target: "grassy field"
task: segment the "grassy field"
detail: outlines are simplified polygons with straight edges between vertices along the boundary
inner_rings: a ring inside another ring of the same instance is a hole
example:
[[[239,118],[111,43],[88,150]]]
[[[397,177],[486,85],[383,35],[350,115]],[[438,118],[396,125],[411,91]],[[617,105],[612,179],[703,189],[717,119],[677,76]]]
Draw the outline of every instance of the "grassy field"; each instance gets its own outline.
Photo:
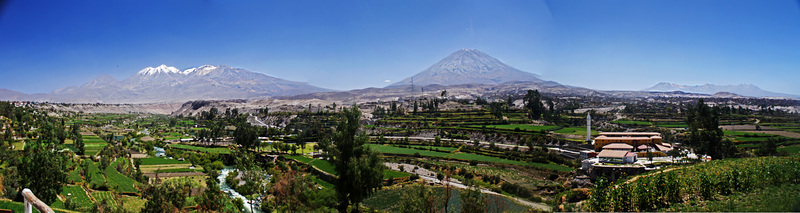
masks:
[[[303,156],[284,156],[284,157],[297,160],[304,163],[311,165],[321,170],[334,175],[338,175],[335,170],[334,166],[327,161],[318,159],[314,159]],[[403,177],[407,177],[412,174],[385,169],[384,172],[384,179],[393,178]]]
[[[24,148],[24,143],[25,145],[24,141],[15,141],[17,142],[12,142],[13,147],[14,145],[14,150],[23,150]]]
[[[406,145],[410,147],[411,147],[427,149],[430,149],[442,151],[450,152],[460,149],[456,147],[449,147],[431,146],[413,145]]]
[[[85,144],[84,145],[85,155],[94,155],[96,154],[106,146],[109,144],[96,135],[82,135],[82,138]],[[74,151],[76,151],[76,149],[70,145],[67,146]]]
[[[449,156],[450,154],[451,153],[447,153],[425,150],[419,150],[407,148],[394,147],[392,146],[385,145],[369,144],[369,146],[373,149],[382,153],[393,153],[400,154],[415,155],[413,154],[418,153],[422,156],[445,157]]]
[[[586,126],[581,126],[583,127],[567,127],[554,131],[556,133],[566,134],[575,135],[586,135]],[[591,130],[591,134],[593,135],[597,135],[600,133],[599,132],[595,130]]]
[[[109,191],[99,191],[91,193],[91,195],[98,203],[104,201],[102,200],[106,200],[107,203],[111,205],[117,205],[114,198],[115,197],[114,193],[113,193]]]
[[[180,149],[195,151],[210,153],[225,154],[230,154],[230,150],[227,148],[210,148],[194,146],[181,144],[173,144],[169,147]]]
[[[647,126],[651,125],[651,122],[645,121],[637,121],[626,119],[622,119],[613,121],[611,122],[613,123],[627,125],[634,125]]]
[[[173,169],[164,169],[156,171],[154,172],[159,173],[172,173],[189,172],[201,172],[204,170],[202,169],[198,169],[180,168],[177,168]]]
[[[83,181],[80,175],[80,171],[84,168],[82,166],[78,165],[73,171],[69,172],[68,176],[68,180],[73,182],[76,183]]]
[[[98,163],[90,161],[83,161],[85,162],[89,162],[89,167],[87,180],[89,178],[88,183],[91,185],[99,186],[100,185],[104,185],[106,182],[105,178],[102,171],[98,168]]]
[[[186,161],[179,161],[174,159],[158,158],[153,157],[149,158],[141,158],[141,164],[139,165],[154,165],[173,164],[191,164],[190,162]]]
[[[387,170],[384,171],[384,179],[396,178],[407,177],[411,176],[411,174],[403,172],[396,171],[387,169]]]
[[[85,190],[81,186],[77,185],[69,185],[64,187],[63,185],[61,194],[65,198],[71,197],[78,205],[79,206],[90,206],[92,203],[91,199],[87,195]],[[65,209],[64,202],[59,199],[50,206],[54,208],[60,208]]]
[[[109,186],[115,189],[119,192],[126,193],[135,193],[139,191],[134,187],[135,181],[132,179],[120,173],[115,169],[117,164],[122,160],[124,164],[125,158],[120,158],[109,166],[107,167],[105,172],[107,180]]]
[[[320,179],[315,176],[311,175],[311,179],[316,183],[325,188],[333,189],[335,186],[332,184]]]
[[[791,155],[800,155],[800,145],[796,145],[794,146],[790,146],[786,147],[778,148],[778,151],[785,151],[789,153]]]
[[[369,146],[378,151],[384,153],[389,153],[413,155],[413,154],[418,153],[422,156],[441,157],[446,157],[464,160],[474,160],[484,162],[499,163],[519,165],[528,165],[548,169],[567,172],[573,171],[573,169],[562,165],[538,163],[517,161],[500,158],[469,153],[454,153],[456,154],[438,152],[425,150],[419,150],[407,148],[394,147],[385,145],[369,144]]]
[[[521,130],[528,131],[543,131],[541,130],[547,131],[558,128],[558,126],[540,126],[524,124],[507,124],[505,125],[487,125],[484,127],[489,128],[499,129],[510,130],[516,130],[514,129],[518,128]],[[481,128],[484,126],[482,125],[472,125],[468,127]]]
[[[523,162],[494,157],[475,154],[469,153],[457,153],[450,157],[452,158],[466,160],[474,160],[483,162],[500,163],[505,164],[522,165],[526,165],[531,166],[553,170],[566,172],[570,172],[574,170],[574,169],[561,165],[530,162]]]
[[[302,162],[313,166],[317,168],[330,174],[337,175],[333,165],[328,162],[324,160],[316,159],[309,158],[304,156],[285,156],[286,158],[295,159]]]
[[[132,196],[122,196],[121,200],[123,203],[123,209],[124,209],[128,212],[141,212],[145,205],[146,201],[146,200],[143,199],[138,197]]]
[[[662,123],[657,123],[654,125],[660,127],[673,128],[688,128],[688,126],[686,123],[680,122],[664,122]]]

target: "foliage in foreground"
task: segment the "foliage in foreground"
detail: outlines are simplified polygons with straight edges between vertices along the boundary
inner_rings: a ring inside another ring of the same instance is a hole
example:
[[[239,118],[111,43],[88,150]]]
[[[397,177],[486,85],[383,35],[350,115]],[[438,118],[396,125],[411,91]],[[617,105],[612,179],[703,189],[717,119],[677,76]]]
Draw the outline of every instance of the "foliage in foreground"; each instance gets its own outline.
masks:
[[[355,206],[355,211],[358,212],[359,204],[363,199],[368,197],[373,193],[375,188],[379,187],[382,183],[384,166],[376,151],[372,150],[367,144],[369,139],[363,132],[359,133],[361,113],[354,104],[352,107],[343,109],[340,121],[333,136],[333,144],[330,149],[331,157],[331,162],[334,166],[335,170],[339,176],[335,183],[335,187],[339,204],[337,209],[341,212],[345,212],[350,205]]]
[[[601,178],[596,184],[596,188],[591,192],[587,203],[590,211],[653,211],[681,203],[698,201],[719,199],[721,195],[726,196],[738,192],[749,192],[755,189],[761,189],[766,187],[800,183],[800,157],[763,157],[758,158],[718,160],[661,173],[642,176],[635,181],[627,183],[612,184]]]

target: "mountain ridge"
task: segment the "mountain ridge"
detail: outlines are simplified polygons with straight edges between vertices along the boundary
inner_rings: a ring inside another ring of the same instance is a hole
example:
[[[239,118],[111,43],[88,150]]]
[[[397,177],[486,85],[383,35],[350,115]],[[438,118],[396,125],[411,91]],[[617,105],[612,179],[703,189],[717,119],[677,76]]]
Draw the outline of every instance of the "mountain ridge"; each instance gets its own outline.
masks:
[[[294,95],[315,92],[322,92],[331,90],[310,85],[306,83],[291,81],[274,77],[240,68],[235,68],[224,65],[205,65],[182,70],[162,64],[156,67],[147,67],[143,69],[126,79],[119,81],[108,75],[102,74],[80,86],[70,86],[57,89],[45,94],[26,94],[12,90],[0,91],[0,99],[11,100],[23,100],[57,102],[74,103],[144,103],[181,102],[195,100],[210,100],[264,98],[274,96]]]
[[[644,91],[660,92],[677,91],[706,94],[714,94],[724,92],[745,96],[760,97],[785,97],[800,98],[800,95],[787,94],[768,91],[762,89],[752,84],[723,85],[719,85],[707,83],[702,85],[682,85],[674,83],[665,82],[661,82],[653,86],[640,90]]]
[[[424,70],[412,76],[395,83],[386,87],[390,88],[395,87],[400,87],[413,84],[423,86],[436,84],[445,86],[475,83],[484,84],[498,84],[513,81],[528,81],[536,83],[543,82],[536,74],[522,71],[510,66],[487,54],[474,49],[461,49],[451,54]]]

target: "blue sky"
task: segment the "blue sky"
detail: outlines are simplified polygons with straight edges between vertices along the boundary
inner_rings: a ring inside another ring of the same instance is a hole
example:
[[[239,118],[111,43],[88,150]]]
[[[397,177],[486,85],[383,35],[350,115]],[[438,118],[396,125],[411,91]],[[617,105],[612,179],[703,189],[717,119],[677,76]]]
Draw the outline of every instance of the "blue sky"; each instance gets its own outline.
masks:
[[[544,79],[571,85],[604,90],[639,90],[663,81],[692,85],[708,83],[723,84],[750,83],[774,92],[800,94],[800,8],[797,1],[766,0],[684,1],[418,1],[223,1],[176,0],[172,1],[57,1],[9,0],[0,11],[0,87],[29,93],[44,92],[72,85],[80,85],[101,74],[108,74],[122,81],[145,67],[165,64],[182,69],[208,64],[224,64],[290,80],[306,82],[317,86],[341,90],[385,86],[419,72],[455,51],[464,48],[478,49],[516,68],[538,74]]]

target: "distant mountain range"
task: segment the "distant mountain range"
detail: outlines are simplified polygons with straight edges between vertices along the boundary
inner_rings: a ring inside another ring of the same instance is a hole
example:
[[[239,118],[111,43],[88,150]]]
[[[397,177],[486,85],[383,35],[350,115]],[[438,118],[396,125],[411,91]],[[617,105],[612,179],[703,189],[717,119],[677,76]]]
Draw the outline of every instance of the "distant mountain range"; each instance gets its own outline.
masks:
[[[23,100],[78,103],[138,103],[175,102],[195,100],[216,100],[262,98],[273,96],[281,96],[330,91],[330,90],[309,85],[305,83],[290,81],[277,78],[239,68],[233,68],[225,65],[219,66],[206,65],[188,69],[182,71],[176,68],[162,65],[157,67],[147,67],[125,80],[119,81],[108,75],[101,75],[79,87],[75,86],[57,89],[47,94],[34,94],[30,95],[9,90],[0,91],[0,99],[7,100]]]
[[[383,88],[368,88],[337,92],[303,83],[286,80],[223,65],[219,66],[207,65],[182,70],[165,65],[144,68],[131,77],[121,81],[107,75],[101,75],[80,86],[73,86],[57,89],[49,93],[28,94],[6,89],[0,89],[0,100],[13,100],[58,102],[73,103],[158,103],[200,100],[261,99],[278,96],[288,99],[315,99],[335,101],[370,101],[393,100],[410,95],[424,95],[424,91],[442,90],[447,89],[448,93],[466,98],[495,94],[511,94],[530,89],[537,89],[546,93],[566,95],[618,97],[738,97],[742,96],[765,97],[783,97],[800,98],[800,96],[770,92],[749,84],[720,86],[710,84],[694,86],[661,83],[641,91],[600,91],[560,84],[556,82],[542,80],[535,74],[522,71],[503,63],[499,60],[477,50],[463,49],[451,54],[435,64],[411,77]]]
[[[538,76],[532,73],[522,71],[503,63],[499,60],[480,51],[472,49],[462,49],[451,54],[430,67],[415,75],[393,84],[387,87],[400,87],[412,84],[422,86],[435,84],[445,86],[467,84],[498,84],[508,82],[524,82],[545,83]],[[551,85],[556,82],[549,82]]]
[[[672,83],[662,82],[648,88],[642,90],[644,91],[665,92],[674,91],[678,91],[694,93],[709,94],[716,94],[722,92],[732,93],[745,96],[760,97],[785,97],[800,98],[800,96],[796,95],[777,93],[764,90],[754,85],[750,84],[728,85],[719,85],[709,84],[689,86],[690,85],[680,85]]]

